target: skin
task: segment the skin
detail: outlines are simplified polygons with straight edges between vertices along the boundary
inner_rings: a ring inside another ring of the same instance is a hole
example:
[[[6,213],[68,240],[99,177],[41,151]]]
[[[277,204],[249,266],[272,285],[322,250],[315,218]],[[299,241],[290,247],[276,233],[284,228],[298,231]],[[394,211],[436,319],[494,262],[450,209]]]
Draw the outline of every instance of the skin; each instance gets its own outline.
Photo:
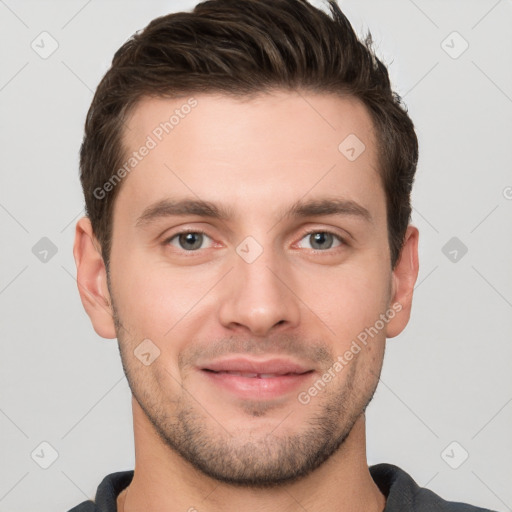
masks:
[[[364,411],[377,386],[387,339],[398,335],[409,321],[414,284],[418,273],[418,229],[409,225],[398,266],[391,270],[388,241],[385,196],[379,174],[373,125],[365,107],[356,99],[331,95],[280,91],[242,100],[220,95],[196,94],[197,106],[125,177],[114,206],[112,247],[109,279],[88,217],[78,220],[74,249],[80,296],[97,334],[104,338],[118,338],[123,365],[131,388],[136,458],[134,480],[118,499],[118,510],[193,511],[383,511],[385,499],[370,476],[366,460]],[[282,356],[296,359],[315,371],[305,387],[269,400],[244,400],[211,384],[195,366],[232,353],[252,357]],[[141,228],[136,226],[137,219],[149,204],[168,197],[208,200],[232,208],[233,217],[223,220],[192,215],[161,218]],[[128,153],[140,147],[154,128],[187,99],[143,99],[133,110],[124,139]],[[337,356],[345,353],[359,334],[395,304],[402,308],[306,406],[297,399],[297,392],[306,390],[331,367]],[[365,207],[372,214],[370,223],[354,215],[326,215],[302,218],[283,218],[279,213],[298,200],[326,198],[347,198]],[[337,148],[349,134],[356,134],[367,148],[355,161],[349,161]],[[248,235],[254,238],[264,251],[250,264],[235,251]],[[150,339],[161,352],[147,367],[133,353],[143,339]],[[207,234],[192,252],[174,236],[179,229]],[[308,231],[335,233],[316,245]]]

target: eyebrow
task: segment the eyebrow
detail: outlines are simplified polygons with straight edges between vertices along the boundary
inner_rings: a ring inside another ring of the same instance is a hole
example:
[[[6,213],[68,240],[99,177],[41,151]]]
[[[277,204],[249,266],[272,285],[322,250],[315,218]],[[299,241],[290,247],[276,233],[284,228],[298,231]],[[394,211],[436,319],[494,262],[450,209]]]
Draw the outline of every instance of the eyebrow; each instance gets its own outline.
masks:
[[[211,202],[197,199],[183,199],[177,200],[163,199],[147,207],[138,218],[135,223],[136,227],[144,227],[161,218],[192,215],[226,221],[235,217],[234,209]],[[306,201],[299,200],[291,205],[288,209],[282,211],[278,218],[299,218],[334,215],[356,217],[368,223],[373,223],[373,219],[368,209],[354,201],[340,198],[323,198]]]

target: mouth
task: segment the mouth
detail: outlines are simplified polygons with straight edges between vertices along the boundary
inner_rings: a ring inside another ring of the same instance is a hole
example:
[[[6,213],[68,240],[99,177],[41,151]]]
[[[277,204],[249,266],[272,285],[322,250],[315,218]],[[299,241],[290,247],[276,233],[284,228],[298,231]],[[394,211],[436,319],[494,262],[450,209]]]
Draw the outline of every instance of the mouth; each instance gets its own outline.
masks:
[[[216,390],[227,392],[240,398],[255,400],[268,400],[288,395],[301,386],[304,387],[316,372],[311,367],[288,359],[257,360],[242,358],[233,358],[210,362],[198,368],[200,372]]]
[[[310,373],[315,370],[309,370],[304,372],[298,373],[294,372],[280,373],[256,373],[236,371],[217,371],[206,368],[205,367],[204,371],[211,372],[217,374],[224,374],[240,376],[246,378],[253,378],[264,379],[280,377],[287,376],[291,376],[302,375]]]
[[[291,374],[302,374],[312,370],[311,366],[290,359],[282,358],[275,358],[262,360],[260,359],[251,359],[244,357],[230,357],[212,361],[200,366],[202,370],[218,373],[241,374],[248,377],[255,377],[258,375],[273,376],[281,376]]]

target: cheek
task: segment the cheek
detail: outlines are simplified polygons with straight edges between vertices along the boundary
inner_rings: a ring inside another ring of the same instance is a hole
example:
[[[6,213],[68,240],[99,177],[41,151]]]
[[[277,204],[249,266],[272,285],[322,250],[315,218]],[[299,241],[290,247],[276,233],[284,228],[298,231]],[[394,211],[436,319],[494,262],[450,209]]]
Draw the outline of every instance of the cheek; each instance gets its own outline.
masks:
[[[342,265],[337,268],[331,268],[323,272],[304,273],[300,279],[302,292],[301,296],[319,318],[323,321],[334,331],[336,338],[349,341],[365,328],[373,325],[381,313],[385,312],[387,305],[389,275],[384,272],[380,265],[367,260],[364,264]]]
[[[168,265],[158,263],[154,264],[142,263],[135,258],[131,259],[125,259],[118,268],[122,269],[116,277],[115,289],[116,297],[123,320],[144,336],[162,338],[167,335],[171,337],[173,327],[188,315],[211,286],[208,276],[199,270],[192,272],[181,269],[170,269]]]
[[[123,337],[126,352],[130,358],[138,345],[145,339],[149,339],[158,347],[159,353],[156,363],[150,366],[152,377],[165,388],[174,389],[175,384],[183,377],[179,364],[179,354],[192,340],[201,338],[201,332],[206,322],[211,322],[214,314],[214,290],[211,290],[218,278],[206,267],[202,270],[178,269],[159,263],[142,265],[134,261],[125,261],[122,274],[118,275],[115,298],[121,321],[131,335]],[[144,368],[138,370],[144,372]]]

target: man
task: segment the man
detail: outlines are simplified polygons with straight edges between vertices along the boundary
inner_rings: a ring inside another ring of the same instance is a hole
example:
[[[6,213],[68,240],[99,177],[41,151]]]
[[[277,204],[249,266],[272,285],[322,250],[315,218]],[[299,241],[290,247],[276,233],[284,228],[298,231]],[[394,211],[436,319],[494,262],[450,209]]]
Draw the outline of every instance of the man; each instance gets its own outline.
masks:
[[[369,41],[361,43],[334,1],[330,3],[330,16],[301,0],[213,0],[197,5],[192,13],[177,13],[156,19],[115,53],[112,66],[98,87],[87,117],[81,155],[81,177],[88,215],[77,222],[74,252],[80,296],[96,332],[104,338],[117,338],[124,370],[132,391],[136,469],[108,475],[99,486],[95,501],[81,503],[72,511],[248,511],[261,510],[312,511],[478,511],[477,507],[445,501],[427,489],[421,489],[405,471],[386,463],[368,468],[365,449],[365,411],[379,380],[386,340],[400,334],[408,323],[418,268],[418,230],[410,224],[410,195],[419,152],[413,125],[390,85],[386,67],[375,57]]]

